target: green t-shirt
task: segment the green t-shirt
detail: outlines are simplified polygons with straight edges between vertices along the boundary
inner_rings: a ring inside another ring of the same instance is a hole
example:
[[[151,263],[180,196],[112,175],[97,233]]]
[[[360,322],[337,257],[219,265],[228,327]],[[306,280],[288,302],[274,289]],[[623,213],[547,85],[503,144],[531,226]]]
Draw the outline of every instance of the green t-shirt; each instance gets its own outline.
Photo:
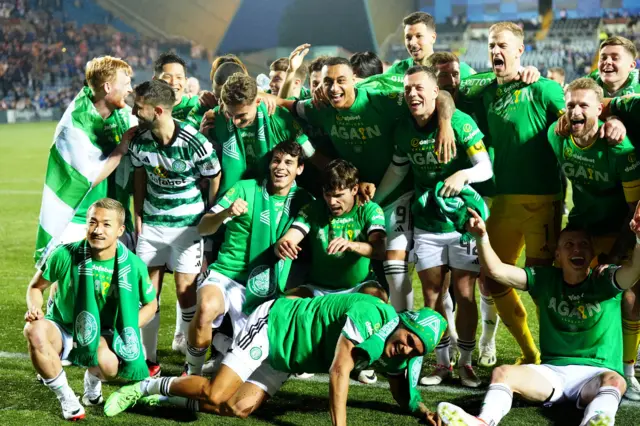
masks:
[[[387,323],[397,317],[395,310],[389,305],[370,295],[356,293],[343,295],[328,295],[323,297],[291,299],[282,298],[274,302],[268,316],[269,355],[271,366],[276,370],[292,373],[326,373],[330,367],[333,360],[338,340],[341,334],[358,344],[370,337]]]
[[[459,94],[459,99],[464,103],[475,103],[471,110],[465,109],[468,113],[473,113],[476,117],[485,116],[477,120],[480,129],[486,134],[483,127],[487,128],[490,139],[489,146],[493,147],[493,164],[497,195],[524,196],[522,202],[549,201],[556,199],[560,192],[560,183],[558,165],[547,141],[547,129],[564,111],[564,95],[561,86],[551,80],[543,78],[530,85],[517,81],[499,85],[495,79],[489,82],[490,77],[483,77],[475,79],[481,83],[474,86],[467,84]]]
[[[339,253],[332,255],[327,254],[327,248],[330,241],[340,237],[350,241],[367,242],[370,234],[374,232],[385,232],[385,220],[383,210],[375,203],[369,202],[361,206],[355,205],[350,212],[346,213],[339,217],[333,217],[324,200],[320,199],[305,206],[299,213],[292,226],[300,231],[309,238],[311,250],[311,269],[309,275],[309,280],[312,284],[334,290],[351,288],[363,282],[368,278],[370,270],[370,259],[351,252]]]
[[[339,110],[330,107],[316,108],[311,101],[300,102],[296,106],[296,112],[313,126],[322,128],[328,133],[336,152],[339,156],[355,165],[359,171],[360,181],[379,185],[392,159],[394,147],[390,142],[398,118],[408,113],[402,92],[375,92],[364,90],[356,90],[356,96],[353,104],[349,109]],[[393,202],[401,195],[410,190],[411,184],[409,178],[405,180],[387,199],[387,203]]]
[[[593,235],[601,235],[618,232],[629,210],[628,203],[638,201],[640,197],[640,163],[637,159],[635,149],[627,137],[618,145],[610,146],[606,140],[598,139],[591,145],[585,148],[578,147],[571,136],[565,138],[555,134],[556,122],[549,128],[548,139],[564,174],[572,182],[574,206],[569,215],[569,223],[585,228]]]
[[[224,240],[220,248],[217,260],[208,268],[244,285],[249,274],[255,265],[249,265],[251,233],[256,190],[262,186],[255,180],[241,180],[231,187],[222,198],[218,200],[218,204],[210,210],[216,214],[230,207],[236,199],[242,199],[248,203],[248,211],[244,214],[226,221]],[[271,195],[270,197],[275,200],[276,213],[278,217],[277,222],[279,222],[282,214],[282,210],[287,197],[285,196]]]
[[[355,87],[367,90],[378,91],[403,91],[404,89],[403,75],[400,74],[388,73],[373,75],[362,80],[356,83]]]
[[[57,247],[49,257],[42,267],[42,277],[51,283],[58,281],[58,287],[54,297],[54,302],[48,310],[45,317],[61,326],[68,334],[73,334],[73,325],[74,313],[60,307],[65,306],[71,306],[75,300],[77,292],[76,283],[72,281],[72,262],[71,247],[80,243],[72,243]],[[102,261],[93,260],[93,280],[97,305],[101,318],[115,318],[115,313],[118,308],[117,290],[111,285],[116,257]],[[148,274],[147,267],[144,262],[132,253],[128,253],[132,267],[136,268],[141,279],[138,285],[140,300],[143,305],[148,304],[156,298],[156,293]],[[101,323],[103,329],[111,328],[114,324],[107,324]]]
[[[640,96],[636,96],[634,97],[625,97],[627,98],[618,97],[611,100],[610,107],[611,115],[617,116],[622,120],[626,127],[628,136],[631,141],[636,147],[640,147],[640,126],[637,125],[637,121],[640,116]]]
[[[622,292],[615,280],[615,273],[620,267],[610,264],[604,272],[599,275],[592,271],[587,279],[578,285],[572,286],[565,283],[561,269],[550,266],[544,267],[526,267],[528,290],[539,306],[539,334],[542,363],[559,366],[582,365],[607,368],[622,374],[622,340],[621,305]]]
[[[600,76],[599,70],[595,70],[588,75],[587,78],[591,78],[597,82],[599,86],[603,88],[605,97],[611,98],[640,93],[640,70],[634,68],[630,73],[627,81],[621,88],[614,92],[609,92],[605,86]]]
[[[199,104],[199,100],[198,96],[193,96],[183,95],[181,99],[180,103],[174,106],[172,112],[172,117],[177,120],[185,121],[192,110]]]
[[[427,191],[432,191],[438,182],[444,180],[458,171],[472,166],[468,154],[474,155],[478,152],[486,151],[482,142],[483,134],[470,116],[456,109],[452,117],[451,123],[456,138],[457,156],[447,164],[440,163],[434,151],[437,128],[437,111],[424,128],[419,128],[412,116],[400,120],[396,129],[393,140],[396,147],[393,162],[399,166],[411,165],[416,196],[418,198]],[[413,219],[415,227],[429,232],[446,233],[455,231],[455,227],[451,222],[444,219],[440,221],[421,216],[414,215]],[[433,211],[436,217],[437,212]]]
[[[386,72],[387,73],[404,75],[407,70],[415,64],[414,59],[411,57],[407,58],[407,59],[397,62],[390,67]],[[460,62],[460,78],[466,78],[476,73],[476,71],[472,68],[465,62]]]

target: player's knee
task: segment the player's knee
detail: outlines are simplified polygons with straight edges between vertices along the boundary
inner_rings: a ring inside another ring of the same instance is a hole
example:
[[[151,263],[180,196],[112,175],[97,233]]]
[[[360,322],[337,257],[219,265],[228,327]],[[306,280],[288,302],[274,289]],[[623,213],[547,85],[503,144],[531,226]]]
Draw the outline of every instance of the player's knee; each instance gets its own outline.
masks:
[[[495,368],[492,372],[491,383],[507,383],[508,381],[510,372],[513,366],[507,365],[503,365]]]
[[[208,403],[217,407],[220,407],[221,409],[228,408],[228,399],[225,394],[225,390],[219,387],[212,387],[213,381],[210,386],[206,390],[206,399]]]
[[[606,372],[601,375],[601,386],[610,386],[615,387],[623,394],[626,390],[626,382],[622,376],[615,372]]]
[[[207,297],[199,300],[197,306],[197,314],[198,322],[196,325],[200,327],[212,322],[216,318],[223,313],[220,307],[220,302],[214,297]]]
[[[42,325],[42,320],[27,323],[23,330],[23,334],[30,346],[36,347],[41,346],[45,343],[46,339],[46,334]]]

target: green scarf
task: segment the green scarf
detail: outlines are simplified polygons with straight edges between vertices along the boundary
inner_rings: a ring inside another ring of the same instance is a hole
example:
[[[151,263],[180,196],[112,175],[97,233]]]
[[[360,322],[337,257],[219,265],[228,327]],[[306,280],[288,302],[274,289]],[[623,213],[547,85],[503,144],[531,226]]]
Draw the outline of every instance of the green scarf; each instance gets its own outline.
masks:
[[[114,327],[113,350],[122,361],[119,370],[119,377],[131,380],[141,380],[149,376],[141,344],[138,322],[139,303],[138,277],[133,268],[129,256],[133,254],[122,243],[118,242],[114,272],[114,279],[111,284],[117,292],[118,306],[115,318],[103,319],[106,324]],[[100,340],[101,320],[97,305],[93,280],[93,266],[89,244],[85,239],[73,254],[74,260],[72,264],[72,282],[78,287],[74,306],[69,308],[74,310],[73,344],[69,359],[72,363],[87,367],[98,365],[98,349]]]
[[[232,120],[229,120],[220,112],[216,117],[215,129],[218,141],[222,146],[222,152],[221,167],[223,171],[222,178],[218,194],[225,194],[230,187],[243,178],[247,168],[245,149],[241,133],[233,123]],[[256,118],[257,124],[257,136],[258,146],[255,154],[260,158],[266,158],[266,154],[272,149],[271,143],[273,139],[271,135],[269,114],[265,105],[262,102],[258,107]]]
[[[421,197],[417,198],[412,207],[413,214],[422,216],[427,221],[440,222],[444,220],[448,223],[453,224],[457,232],[461,234],[461,243],[469,242],[473,238],[471,234],[466,231],[466,224],[471,216],[466,208],[473,208],[485,221],[489,216],[489,209],[480,194],[475,191],[471,186],[465,185],[457,196],[443,198],[439,194],[445,183],[441,181],[436,184],[435,190],[425,192]]]
[[[276,258],[271,247],[281,238],[291,225],[299,209],[311,199],[300,192],[295,181],[286,198],[279,222],[275,208],[275,201],[268,193],[268,182],[266,178],[260,187],[256,187],[254,200],[249,251],[249,265],[253,266],[257,265],[251,272],[248,279],[246,289],[246,300],[242,310],[247,316],[261,304],[284,292],[292,261],[288,259],[284,261]]]

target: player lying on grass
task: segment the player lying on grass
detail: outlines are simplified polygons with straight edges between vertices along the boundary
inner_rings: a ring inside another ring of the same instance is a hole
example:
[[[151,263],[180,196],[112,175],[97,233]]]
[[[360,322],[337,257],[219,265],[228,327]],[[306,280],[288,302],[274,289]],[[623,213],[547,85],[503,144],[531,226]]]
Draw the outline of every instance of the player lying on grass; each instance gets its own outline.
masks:
[[[333,425],[347,425],[346,409],[350,376],[353,370],[362,370],[378,360],[381,370],[388,372],[391,392],[400,405],[432,424],[436,424],[434,416],[424,405],[416,388],[423,356],[434,349],[447,326],[443,317],[429,308],[397,314],[391,306],[372,296],[358,293],[310,298],[282,298],[262,304],[250,315],[244,328],[236,338],[216,377],[211,380],[196,376],[151,379],[124,387],[112,394],[105,406],[105,415],[113,416],[129,408],[138,401],[155,404],[162,400],[225,416],[247,417],[279,389],[291,373],[330,373],[330,411]]]
[[[87,212],[87,237],[79,242],[59,246],[51,255],[41,270],[37,272],[28,287],[24,334],[33,365],[47,387],[55,393],[61,404],[64,418],[74,421],[85,417],[84,409],[68,383],[60,360],[70,359],[74,364],[88,367],[84,377],[83,403],[88,406],[102,403],[101,381],[113,379],[118,376],[131,380],[139,380],[149,376],[140,341],[139,329],[153,317],[157,306],[154,289],[150,281],[145,264],[117,240],[125,231],[125,212],[123,206],[115,200],[103,198],[91,205]],[[45,317],[42,311],[43,294],[54,282],[58,282],[58,289]]]
[[[564,401],[575,401],[578,408],[585,410],[581,425],[613,425],[621,397],[627,388],[622,373],[622,328],[620,316],[622,292],[634,286],[640,277],[640,204],[635,210],[630,227],[637,237],[631,261],[623,266],[604,265],[593,271],[589,266],[594,254],[592,240],[588,233],[582,229],[567,228],[560,233],[554,260],[559,267],[547,266],[521,268],[502,263],[491,246],[485,223],[474,211],[467,227],[476,238],[480,261],[487,274],[501,284],[516,289],[528,291],[539,306],[541,365],[503,365],[493,370],[491,383],[478,417],[471,416],[461,408],[445,402],[438,405],[438,414],[444,423],[450,425],[497,425],[510,410],[514,392],[528,400],[549,405]]]

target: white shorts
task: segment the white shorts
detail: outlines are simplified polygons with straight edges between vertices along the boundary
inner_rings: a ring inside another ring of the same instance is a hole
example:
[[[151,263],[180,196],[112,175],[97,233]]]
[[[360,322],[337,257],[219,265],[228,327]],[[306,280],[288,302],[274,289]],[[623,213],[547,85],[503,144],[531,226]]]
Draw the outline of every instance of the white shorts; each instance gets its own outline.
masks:
[[[595,379],[603,373],[613,371],[606,368],[576,365],[564,366],[557,366],[545,364],[538,365],[530,364],[526,364],[525,366],[534,370],[548,380],[552,384],[553,390],[553,394],[544,405],[551,405],[555,403],[566,401],[576,401],[577,408],[585,409],[579,405],[580,395],[583,389],[591,380]]]
[[[245,327],[235,338],[230,350],[225,357],[222,363],[232,369],[243,381],[254,384],[272,396],[276,393],[288,378],[290,374],[272,369],[269,360],[268,317],[270,309],[275,301],[271,300],[260,305],[248,318]]]
[[[79,241],[85,238],[87,233],[87,225],[84,223],[74,223],[72,222],[68,224],[60,238],[60,244],[67,244]],[[135,248],[133,237],[131,233],[125,232],[119,239],[127,248],[133,251]]]
[[[219,328],[223,321],[224,317],[228,312],[233,326],[234,337],[243,329],[247,320],[247,316],[242,311],[245,300],[246,287],[214,270],[209,270],[200,274],[196,280],[198,292],[202,288],[209,285],[217,287],[221,292],[224,298],[224,313],[215,318],[212,324],[213,328]]]
[[[60,355],[60,360],[66,360],[69,354],[73,347],[73,336],[62,328],[58,323],[46,318],[44,319],[54,325],[59,332],[61,337],[62,345],[62,349]]]
[[[479,259],[477,253],[476,243],[473,239],[467,244],[461,244],[460,240],[461,234],[457,232],[446,233],[442,234],[434,233],[415,228],[414,232],[414,253],[416,268],[418,272],[431,268],[443,265],[447,265],[452,268],[467,271],[476,272],[480,271]]]
[[[203,256],[203,243],[196,227],[175,228],[152,226],[143,224],[141,233],[138,238],[136,253],[148,267],[156,267],[165,266],[174,272],[196,274],[201,272]]]
[[[413,228],[411,212],[411,207],[413,196],[413,191],[401,196],[392,203],[383,208],[385,219],[385,224],[387,236],[387,250],[396,250],[409,251],[411,247]]]
[[[336,289],[329,289],[311,284],[305,284],[301,286],[310,290],[313,292],[313,297],[319,297],[328,295],[345,294],[349,294],[358,293],[362,287],[366,285],[375,284],[377,287],[382,288],[378,282],[373,280],[369,280],[361,283],[351,288],[335,290]]]

